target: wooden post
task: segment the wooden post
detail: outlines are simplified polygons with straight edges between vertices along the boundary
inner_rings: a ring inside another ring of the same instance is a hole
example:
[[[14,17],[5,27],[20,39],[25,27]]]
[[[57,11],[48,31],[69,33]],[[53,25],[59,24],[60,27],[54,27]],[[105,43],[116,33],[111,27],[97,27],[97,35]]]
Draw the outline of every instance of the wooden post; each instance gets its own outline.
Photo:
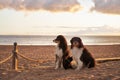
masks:
[[[17,56],[18,51],[17,47],[17,43],[15,41],[14,46],[14,50],[11,52],[13,52],[13,56],[12,65],[12,69],[13,69],[17,70],[18,68],[18,54]]]

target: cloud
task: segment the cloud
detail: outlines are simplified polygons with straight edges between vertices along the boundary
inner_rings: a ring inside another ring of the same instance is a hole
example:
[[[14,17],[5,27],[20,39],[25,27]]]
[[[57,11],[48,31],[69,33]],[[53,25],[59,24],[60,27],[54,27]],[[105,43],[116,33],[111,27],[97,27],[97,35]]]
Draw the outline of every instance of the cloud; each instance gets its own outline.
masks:
[[[99,12],[113,14],[120,14],[120,0],[94,0],[94,2],[95,6],[91,9],[92,11],[95,10]]]
[[[40,10],[44,10],[54,12],[74,12],[78,11],[81,7],[79,2],[76,0],[0,0],[0,9],[9,8],[11,8],[17,10],[24,10],[31,11]]]
[[[105,26],[93,27],[80,27],[82,28],[78,30],[80,31],[73,32],[69,32],[66,34],[73,35],[105,35],[116,34],[120,34],[120,27],[119,29],[111,27],[107,25],[103,25]]]

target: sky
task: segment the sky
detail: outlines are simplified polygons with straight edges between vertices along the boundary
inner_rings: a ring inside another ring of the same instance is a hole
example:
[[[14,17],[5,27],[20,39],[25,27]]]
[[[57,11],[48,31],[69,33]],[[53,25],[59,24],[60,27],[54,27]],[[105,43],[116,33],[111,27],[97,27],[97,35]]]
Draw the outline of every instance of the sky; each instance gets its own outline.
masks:
[[[0,0],[0,35],[56,35],[60,34],[69,35],[120,35],[120,0]]]

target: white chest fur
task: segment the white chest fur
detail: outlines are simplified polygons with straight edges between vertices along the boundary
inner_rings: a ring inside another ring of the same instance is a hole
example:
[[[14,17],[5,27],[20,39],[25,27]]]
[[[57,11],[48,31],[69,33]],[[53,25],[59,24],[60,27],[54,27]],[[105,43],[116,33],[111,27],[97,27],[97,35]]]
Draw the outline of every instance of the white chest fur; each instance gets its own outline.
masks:
[[[80,49],[76,47],[75,47],[71,50],[73,57],[73,58],[77,60],[78,58],[79,60],[81,56],[83,51],[83,48],[80,48]]]
[[[81,56],[83,52],[83,48],[80,48],[80,49],[76,47],[72,47],[74,48],[72,49],[71,50],[73,57],[73,59],[77,62],[78,66],[77,64],[77,69],[75,70],[78,70],[82,68],[83,64],[83,63],[80,59]]]
[[[59,49],[59,47],[56,47],[56,50],[55,55],[56,55],[61,58],[63,54],[62,49]]]

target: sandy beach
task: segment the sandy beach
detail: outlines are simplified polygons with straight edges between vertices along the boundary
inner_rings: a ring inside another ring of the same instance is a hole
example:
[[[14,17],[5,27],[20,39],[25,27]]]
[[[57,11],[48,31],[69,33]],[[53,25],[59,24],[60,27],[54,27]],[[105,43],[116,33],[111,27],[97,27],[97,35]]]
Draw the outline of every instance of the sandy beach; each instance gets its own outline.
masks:
[[[56,70],[54,68],[55,57],[54,55],[55,47],[53,46],[20,46],[19,44],[18,48],[18,52],[23,55],[30,58],[37,60],[40,60],[40,62],[34,62],[25,59],[19,56],[18,57],[19,62],[18,66],[19,70],[18,71],[12,70],[11,63],[12,65],[12,59],[11,59],[6,62],[2,64],[0,64],[0,80],[120,80],[120,61],[113,61],[102,63],[96,64],[96,67],[91,69],[89,69],[85,68],[79,71],[71,70],[73,69],[66,70],[62,69]],[[86,48],[91,52],[95,59],[100,58],[105,58],[120,57],[120,45],[86,45]],[[1,45],[0,48],[0,61],[6,58],[12,54],[13,46]]]

